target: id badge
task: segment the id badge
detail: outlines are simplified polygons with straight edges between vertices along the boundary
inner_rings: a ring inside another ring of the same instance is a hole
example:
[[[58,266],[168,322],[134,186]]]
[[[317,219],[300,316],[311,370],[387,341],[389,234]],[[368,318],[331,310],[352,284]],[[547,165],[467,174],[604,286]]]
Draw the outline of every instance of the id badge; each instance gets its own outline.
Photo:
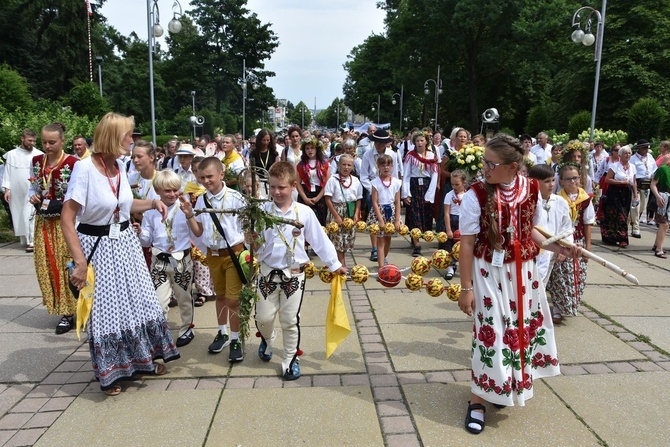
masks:
[[[46,198],[42,201],[41,208],[40,206],[41,211],[45,211],[47,210],[50,203],[50,199],[46,199]]]
[[[209,247],[215,250],[218,250],[220,247],[219,241],[217,240],[213,240],[211,246]]]
[[[423,186],[423,177],[419,177],[418,180],[418,184],[419,186]]]
[[[295,262],[291,264],[291,267],[290,272],[292,277],[298,276],[301,272],[300,271],[300,264],[296,262]]]
[[[114,240],[118,240],[120,237],[121,230],[121,226],[119,223],[115,223],[110,225],[109,236],[110,239]]]
[[[312,182],[310,185],[310,192],[315,192],[316,190],[315,186]]]
[[[492,265],[495,267],[502,267],[504,262],[505,255],[505,251],[503,250],[494,250],[493,252],[492,261]]]

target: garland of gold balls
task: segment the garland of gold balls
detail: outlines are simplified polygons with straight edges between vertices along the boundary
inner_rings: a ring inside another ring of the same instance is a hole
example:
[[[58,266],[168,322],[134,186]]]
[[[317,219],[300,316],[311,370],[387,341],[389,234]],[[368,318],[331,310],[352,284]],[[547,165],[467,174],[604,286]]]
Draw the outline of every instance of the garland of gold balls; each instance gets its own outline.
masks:
[[[438,297],[444,292],[451,301],[458,301],[461,290],[460,284],[451,283],[445,284],[441,278],[432,278],[424,282],[423,278],[430,270],[431,266],[437,269],[444,269],[448,267],[452,259],[458,261],[460,252],[460,241],[455,243],[451,251],[439,249],[434,252],[431,259],[421,256],[414,258],[409,268],[412,272],[405,276],[405,286],[411,291],[417,291],[424,288],[430,297]],[[443,244],[449,239],[444,231],[436,234],[432,231],[423,232],[417,228],[410,229],[405,225],[401,225],[397,233],[402,236],[409,236],[414,239],[422,239],[427,242],[431,242],[436,239]],[[379,234],[382,228],[377,224],[368,225],[363,221],[354,222],[352,218],[345,218],[342,222],[341,228],[348,231],[354,228],[359,232],[367,231],[373,235]],[[319,278],[326,283],[331,283],[335,275],[325,267],[317,268],[311,261],[305,265],[304,271],[307,279],[311,278],[318,274]],[[358,264],[350,269],[350,279],[359,285],[366,282],[370,276],[377,276],[377,274],[371,274],[365,265]],[[340,226],[335,222],[331,222],[322,229],[328,234],[337,234],[340,230]],[[396,234],[395,224],[391,223],[386,223],[383,228],[386,235]],[[400,272],[408,270],[403,268]]]

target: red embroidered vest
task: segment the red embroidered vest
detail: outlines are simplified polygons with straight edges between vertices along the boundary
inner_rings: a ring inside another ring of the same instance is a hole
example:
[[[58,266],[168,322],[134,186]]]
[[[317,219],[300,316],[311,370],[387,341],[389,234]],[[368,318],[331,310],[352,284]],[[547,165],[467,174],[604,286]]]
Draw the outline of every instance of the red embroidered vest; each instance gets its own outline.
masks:
[[[531,237],[533,226],[533,220],[539,195],[539,183],[534,179],[528,179],[528,190],[525,199],[518,205],[520,218],[518,232],[522,261],[527,261],[536,257],[539,252],[539,248],[533,241]],[[470,186],[477,196],[482,212],[480,220],[480,231],[475,241],[474,256],[478,258],[484,258],[487,262],[492,263],[493,249],[487,236],[491,218],[497,219],[497,210],[494,217],[486,215],[485,209],[487,197],[487,193],[482,182],[478,182]],[[507,233],[503,233],[505,238],[502,247],[505,252],[504,264],[514,262],[514,248]],[[502,205],[502,229],[507,228],[510,224],[509,205]]]

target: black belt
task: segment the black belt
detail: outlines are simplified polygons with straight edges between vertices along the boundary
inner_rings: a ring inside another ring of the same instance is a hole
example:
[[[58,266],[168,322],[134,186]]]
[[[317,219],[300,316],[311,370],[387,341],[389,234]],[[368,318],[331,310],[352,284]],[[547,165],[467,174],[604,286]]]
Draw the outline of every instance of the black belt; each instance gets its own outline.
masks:
[[[80,223],[77,228],[77,231],[84,234],[92,236],[108,236],[110,229],[111,225],[106,225],[100,226],[96,225],[92,225]],[[126,230],[129,226],[129,220],[124,222],[120,223],[120,230],[122,231]]]
[[[180,253],[183,251],[176,251],[178,252],[166,253],[160,253],[156,255],[157,259],[165,262],[169,262],[171,256],[176,253]],[[184,255],[184,259],[190,255],[190,250],[183,250]]]

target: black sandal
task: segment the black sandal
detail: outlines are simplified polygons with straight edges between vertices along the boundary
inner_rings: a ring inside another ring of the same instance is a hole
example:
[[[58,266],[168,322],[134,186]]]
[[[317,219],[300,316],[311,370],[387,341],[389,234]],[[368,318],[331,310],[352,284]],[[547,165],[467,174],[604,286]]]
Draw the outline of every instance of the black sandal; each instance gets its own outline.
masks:
[[[55,330],[55,333],[59,335],[64,334],[68,332],[73,328],[74,328],[74,318],[71,314],[71,316],[63,316],[59,322]]]
[[[202,295],[197,295],[196,299],[195,297],[194,300],[194,306],[197,307],[202,307],[205,303],[206,300],[205,299]]]
[[[473,434],[477,434],[481,433],[484,429],[485,425],[484,419],[480,420],[472,417],[472,411],[483,410],[482,417],[484,417],[487,408],[483,405],[478,403],[472,404],[469,403],[466,415],[465,422],[465,427],[467,431]],[[470,424],[476,424],[480,426],[479,429],[471,427]]]

